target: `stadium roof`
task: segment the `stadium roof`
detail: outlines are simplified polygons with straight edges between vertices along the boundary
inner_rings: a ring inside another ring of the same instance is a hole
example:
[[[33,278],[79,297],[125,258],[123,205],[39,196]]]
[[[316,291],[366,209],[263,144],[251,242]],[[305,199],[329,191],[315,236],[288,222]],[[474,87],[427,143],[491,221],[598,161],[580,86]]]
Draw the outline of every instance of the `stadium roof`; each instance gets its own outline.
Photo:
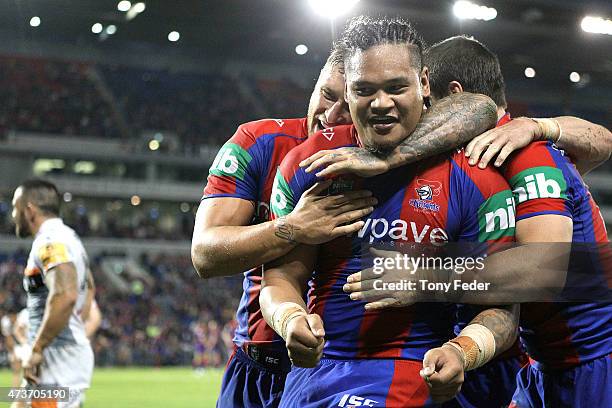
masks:
[[[0,17],[0,38],[44,39],[91,47],[121,47],[127,44],[152,45],[206,58],[237,58],[258,61],[319,65],[326,55],[332,38],[331,21],[313,13],[307,0],[220,0],[144,0],[147,9],[130,21],[126,21],[126,13],[117,10],[117,0],[74,0],[59,2],[43,0],[14,0],[2,2]],[[394,0],[361,0],[351,14],[370,13],[400,14],[411,20],[429,43],[457,34],[471,34],[499,54],[507,79],[524,78],[524,70],[528,65],[535,68],[538,79],[548,84],[568,86],[568,74],[573,71],[590,74],[592,85],[600,83],[609,86],[612,73],[612,36],[585,33],[580,28],[580,20],[587,15],[599,15],[612,19],[612,5],[609,1],[531,0],[473,0],[498,10],[497,18],[490,21],[458,20],[452,13],[452,1]],[[90,31],[95,22],[117,26],[117,32],[104,41]],[[310,51],[300,57],[294,51],[297,44],[306,44]],[[167,40],[168,33],[174,30],[180,32],[180,41],[172,43]],[[42,21],[39,27],[29,27],[31,16],[39,16]],[[345,16],[336,21],[338,31],[344,22]]]

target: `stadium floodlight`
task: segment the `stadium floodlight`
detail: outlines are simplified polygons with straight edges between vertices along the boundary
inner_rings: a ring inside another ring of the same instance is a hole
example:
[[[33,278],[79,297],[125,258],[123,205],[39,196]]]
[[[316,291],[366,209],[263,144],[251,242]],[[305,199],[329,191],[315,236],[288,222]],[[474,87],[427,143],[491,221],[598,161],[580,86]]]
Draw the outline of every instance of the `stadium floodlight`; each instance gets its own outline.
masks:
[[[460,19],[473,19],[478,20],[489,21],[495,19],[497,15],[497,11],[495,8],[483,6],[464,0],[456,1],[453,7],[453,12],[456,17]]]
[[[121,0],[117,5],[117,9],[122,12],[127,12],[131,7],[132,6],[130,1],[126,0]]]
[[[103,30],[103,25],[100,23],[96,23],[92,25],[91,29],[92,33],[97,34],[101,33]]]
[[[570,73],[569,78],[571,82],[576,83],[580,82],[581,78],[580,74],[579,73],[574,71]]]
[[[30,19],[29,23],[31,27],[36,27],[40,26],[41,22],[41,21],[40,17],[36,16],[35,16]]]
[[[531,67],[527,67],[526,69],[525,67],[524,75],[528,78],[534,78],[536,74],[536,73],[535,69]]]
[[[582,30],[589,33],[602,34],[612,35],[612,20],[599,17],[591,16],[587,16],[582,19],[581,24]]]
[[[168,35],[167,37],[170,42],[175,42],[179,41],[180,37],[180,33],[176,31],[171,31]]]
[[[146,8],[146,6],[144,2],[138,2],[140,3],[136,3],[133,7],[134,12],[138,14],[144,12]]]
[[[118,28],[114,25],[109,25],[108,27],[107,25],[105,32],[109,35],[114,35],[116,33],[117,29]]]
[[[149,148],[151,151],[155,151],[159,149],[160,145],[159,141],[154,139],[148,142],[150,143],[148,144]]]
[[[361,0],[309,0],[310,5],[316,13],[320,15],[328,18],[333,19],[347,12],[357,4]]]
[[[300,55],[304,55],[308,52],[308,48],[307,46],[303,44],[300,44],[296,46],[295,49],[296,54]]]

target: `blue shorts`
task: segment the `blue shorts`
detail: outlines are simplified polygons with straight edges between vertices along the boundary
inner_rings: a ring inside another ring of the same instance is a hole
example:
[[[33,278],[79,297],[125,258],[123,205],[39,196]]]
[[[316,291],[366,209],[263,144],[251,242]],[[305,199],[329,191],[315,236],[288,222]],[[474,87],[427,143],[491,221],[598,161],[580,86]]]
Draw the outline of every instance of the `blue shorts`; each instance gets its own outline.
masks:
[[[562,370],[541,370],[532,365],[525,366],[517,376],[517,387],[510,407],[521,408],[612,408],[612,355],[604,357],[587,362],[573,368]]]
[[[385,359],[351,360],[322,359],[318,366],[310,369],[294,367],[287,377],[285,390],[280,407],[285,408],[364,407],[400,407],[404,408],[415,407],[440,407],[430,401],[428,386],[419,375],[422,365],[422,361]]]
[[[279,406],[284,387],[287,374],[281,371],[273,371],[249,357],[242,349],[236,348],[229,360],[223,376],[220,394],[217,403],[217,408],[274,408]]]
[[[517,356],[493,361],[477,369],[469,371],[465,373],[465,379],[460,392],[455,399],[444,404],[444,408],[493,408],[508,407],[511,401],[516,388],[516,377],[521,368],[527,363],[526,356]]]

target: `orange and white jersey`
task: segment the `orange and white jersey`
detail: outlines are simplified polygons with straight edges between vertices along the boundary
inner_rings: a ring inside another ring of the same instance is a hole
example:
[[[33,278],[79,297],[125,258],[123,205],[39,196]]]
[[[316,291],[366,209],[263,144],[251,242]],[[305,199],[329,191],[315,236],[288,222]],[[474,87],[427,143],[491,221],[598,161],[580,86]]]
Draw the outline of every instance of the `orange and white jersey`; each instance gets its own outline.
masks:
[[[24,287],[27,293],[27,308],[29,316],[29,325],[28,336],[31,343],[34,339],[42,321],[49,291],[46,285],[46,275],[49,270],[62,264],[69,263],[73,264],[77,274],[78,296],[68,324],[53,341],[50,346],[62,346],[78,344],[89,344],[85,331],[84,324],[79,313],[86,299],[87,287],[88,256],[77,234],[59,218],[53,218],[44,221],[35,237],[24,274]]]

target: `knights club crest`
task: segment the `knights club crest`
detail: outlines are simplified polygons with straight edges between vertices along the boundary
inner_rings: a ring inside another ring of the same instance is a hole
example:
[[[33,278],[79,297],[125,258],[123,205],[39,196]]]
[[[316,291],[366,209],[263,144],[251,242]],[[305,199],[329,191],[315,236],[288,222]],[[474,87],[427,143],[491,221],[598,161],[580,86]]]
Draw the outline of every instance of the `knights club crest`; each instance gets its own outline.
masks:
[[[416,183],[417,187],[415,189],[418,199],[410,199],[409,204],[418,210],[432,211],[436,212],[439,211],[439,205],[434,202],[434,197],[439,196],[442,189],[442,183],[438,181],[432,181],[424,179],[417,179]]]

